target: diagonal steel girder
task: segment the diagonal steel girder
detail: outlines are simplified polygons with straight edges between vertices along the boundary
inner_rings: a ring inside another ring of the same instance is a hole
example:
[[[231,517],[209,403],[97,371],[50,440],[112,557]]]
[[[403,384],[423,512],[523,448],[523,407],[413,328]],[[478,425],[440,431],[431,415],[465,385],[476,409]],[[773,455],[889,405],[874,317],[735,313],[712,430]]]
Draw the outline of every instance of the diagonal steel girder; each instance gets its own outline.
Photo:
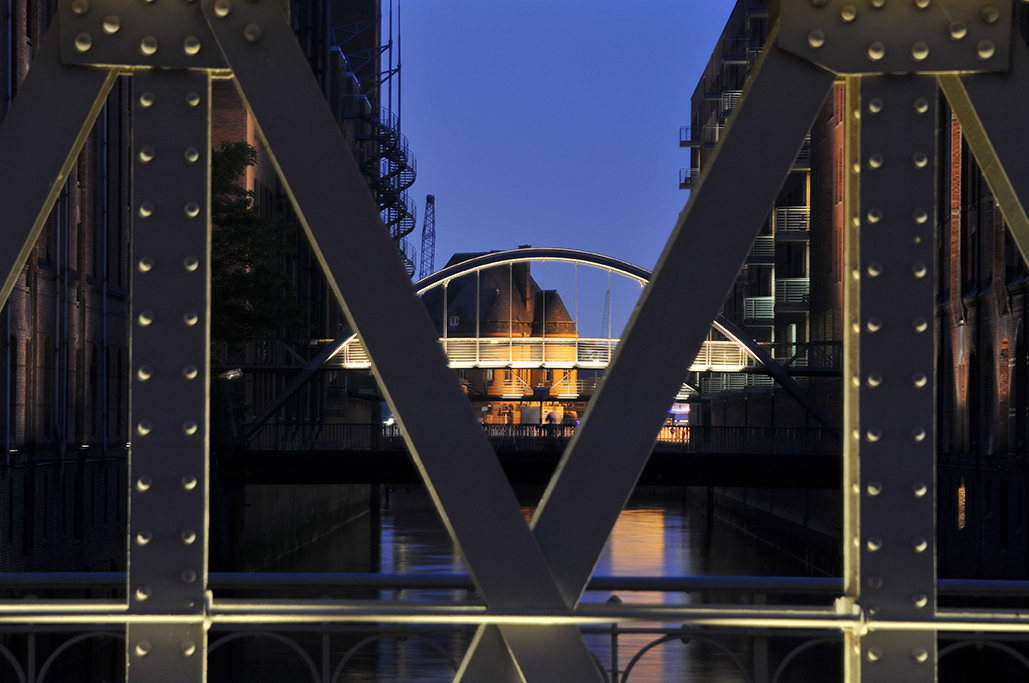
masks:
[[[963,75],[953,73],[937,75],[937,79],[961,126],[962,132],[1001,210],[1008,228],[1025,262],[1029,263],[1029,216],[1020,198],[1029,197],[1029,138],[1016,132],[1020,130],[1029,107],[1029,47],[1016,36],[1012,41],[1010,69],[1006,72]]]
[[[116,70],[66,66],[61,64],[59,20],[55,18],[23,84],[0,129],[0,204],[4,208],[4,217],[0,229],[0,240],[6,247],[0,251],[0,273],[4,278],[0,294],[0,305],[7,301],[50,212],[118,75]]]
[[[700,348],[753,241],[761,227],[835,77],[776,47],[776,28],[772,28],[764,50],[696,190],[693,191],[635,311],[597,394],[591,400],[583,423],[571,441],[532,520],[532,529],[569,605],[577,605],[613,527],[646,464],[671,403]],[[487,671],[485,661],[497,658],[501,639],[482,633],[496,627],[484,626],[465,659],[468,670]],[[673,314],[685,301],[689,307],[679,315]],[[759,149],[763,153],[760,162],[753,159]],[[768,112],[789,112],[781,116],[769,116]],[[746,188],[746,199],[740,199],[740,188]]]
[[[226,13],[224,1],[204,0],[203,11],[234,74],[242,98],[253,115],[267,149],[334,292],[365,345],[389,403],[397,415],[413,457],[444,522],[462,552],[475,583],[490,606],[547,609],[567,608],[546,560],[532,534],[502,470],[437,342],[437,335],[400,262],[355,163],[279,7],[272,2],[234,3]],[[577,627],[565,625],[527,627],[511,624],[500,627],[510,653],[496,664],[529,681],[599,681],[603,679]]]

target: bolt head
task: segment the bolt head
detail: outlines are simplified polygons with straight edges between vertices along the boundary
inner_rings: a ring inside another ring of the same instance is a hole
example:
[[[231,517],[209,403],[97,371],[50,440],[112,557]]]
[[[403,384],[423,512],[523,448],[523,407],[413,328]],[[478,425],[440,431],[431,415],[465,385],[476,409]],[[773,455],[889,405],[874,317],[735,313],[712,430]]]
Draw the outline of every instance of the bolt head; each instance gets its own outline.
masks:
[[[952,40],[960,40],[966,37],[967,33],[967,28],[963,21],[952,21],[948,27],[950,36]]]
[[[90,34],[86,32],[83,32],[76,35],[74,42],[76,50],[80,52],[87,52],[92,46],[92,38]]]
[[[145,36],[140,42],[140,52],[144,55],[149,56],[155,54],[159,46],[157,39],[153,36]]]
[[[73,11],[76,15],[82,15],[87,13],[89,9],[90,5],[88,0],[73,0],[71,7]]]
[[[883,43],[879,41],[873,41],[868,48],[868,56],[873,61],[879,61],[885,57],[885,47]]]
[[[195,55],[200,51],[201,45],[200,40],[195,36],[187,36],[183,42],[183,50],[186,55],[191,56]]]
[[[135,592],[135,596],[137,601],[144,601],[151,597],[153,593],[152,587],[148,585],[140,585]]]
[[[811,47],[816,49],[822,47],[825,42],[825,33],[820,29],[815,29],[810,32],[808,38],[808,42]]]
[[[929,45],[923,41],[919,41],[912,45],[911,50],[912,58],[918,61],[924,61],[929,55]]]
[[[259,42],[263,37],[263,30],[259,24],[255,23],[249,23],[244,29],[244,36],[247,41],[253,43]]]
[[[224,18],[230,14],[231,6],[229,0],[217,0],[214,6],[214,10],[217,17]]]
[[[141,657],[146,656],[150,651],[152,646],[149,641],[144,640],[138,642],[134,648],[135,656]]]
[[[990,40],[981,40],[977,46],[977,54],[980,59],[987,60],[993,57],[995,53],[995,44]]]
[[[121,26],[120,18],[116,15],[107,15],[103,21],[103,29],[107,34],[112,35],[118,32]]]

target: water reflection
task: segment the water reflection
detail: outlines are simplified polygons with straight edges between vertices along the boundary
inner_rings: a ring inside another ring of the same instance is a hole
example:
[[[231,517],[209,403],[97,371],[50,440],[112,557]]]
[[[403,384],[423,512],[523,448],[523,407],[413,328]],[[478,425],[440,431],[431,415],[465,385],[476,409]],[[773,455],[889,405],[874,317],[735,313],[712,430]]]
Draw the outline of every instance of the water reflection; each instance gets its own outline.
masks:
[[[724,575],[804,575],[802,564],[719,523],[709,527],[703,514],[687,503],[680,489],[658,496],[635,498],[620,517],[597,565],[595,576]],[[450,573],[467,571],[427,495],[417,490],[392,492],[381,515],[362,518],[280,561],[276,569],[294,571],[379,571],[393,573]],[[470,629],[418,629],[423,639],[374,638],[375,633],[334,633],[327,640],[315,634],[295,636],[316,662],[322,658],[322,647],[328,642],[328,672],[351,653],[338,681],[372,683],[451,681],[455,672],[448,658],[459,663],[474,631]],[[677,637],[653,647],[632,667],[630,683],[747,681],[740,668],[753,672],[755,639],[749,636],[721,635],[716,640],[729,654],[699,635],[685,643]],[[606,670],[624,671],[634,656],[662,635],[636,632],[648,624],[621,629],[613,649],[611,634],[595,629],[585,639]],[[703,598],[681,593],[587,592],[583,601],[682,604]],[[259,678],[214,678],[248,683],[305,680],[294,676],[276,679],[270,674],[288,659],[297,666],[296,652],[274,655],[271,646],[256,654],[264,663]],[[801,661],[795,675],[815,676],[819,681],[840,678],[824,674],[840,666],[836,645],[815,648],[822,651],[816,664]],[[464,591],[412,590],[399,592],[405,599],[446,600],[467,598]],[[708,596],[702,599],[723,602],[749,602],[749,598],[730,595]],[[525,492],[525,514],[530,516],[539,492]],[[378,591],[366,597],[394,598],[397,591]],[[798,640],[772,656],[773,666]],[[249,659],[252,652],[237,653]],[[785,676],[784,681],[804,679]]]

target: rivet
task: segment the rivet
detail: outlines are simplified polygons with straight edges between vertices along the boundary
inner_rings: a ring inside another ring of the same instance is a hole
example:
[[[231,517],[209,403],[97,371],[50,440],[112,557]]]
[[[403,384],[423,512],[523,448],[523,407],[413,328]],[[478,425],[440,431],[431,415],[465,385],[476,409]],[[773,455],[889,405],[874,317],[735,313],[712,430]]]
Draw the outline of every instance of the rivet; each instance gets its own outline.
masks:
[[[867,221],[872,224],[877,223],[881,220],[882,216],[882,211],[876,208],[868,211],[867,216]]]
[[[925,331],[928,326],[927,322],[924,318],[918,317],[920,318],[916,318],[911,322],[916,332],[920,333]]]
[[[860,270],[856,269],[852,269],[851,275],[852,279],[856,281],[860,280],[861,275],[860,274]]]
[[[917,442],[920,442],[924,440],[926,436],[926,431],[921,428],[914,428],[911,433],[912,439]]]
[[[912,265],[912,272],[915,277],[920,279],[924,277],[927,273],[927,267],[922,263],[916,263]]]
[[[916,388],[920,388],[924,387],[927,383],[927,377],[924,373],[920,372],[915,372],[911,377],[912,382]]]
[[[146,656],[149,652],[151,648],[151,645],[149,641],[144,640],[137,643],[134,649],[135,654],[139,657]]]
[[[152,485],[152,478],[148,475],[143,475],[138,478],[136,483],[136,487],[138,491],[143,492],[147,491]]]
[[[154,264],[154,261],[152,257],[147,256],[141,258],[138,263],[137,267],[140,272],[149,272],[152,268]]]
[[[184,211],[187,217],[191,218],[195,217],[199,214],[200,210],[199,205],[195,202],[188,202],[184,207]]]
[[[184,267],[187,271],[191,272],[196,271],[199,265],[199,260],[195,257],[187,257],[183,262]]]
[[[981,19],[986,23],[990,24],[994,23],[999,19],[1000,15],[999,11],[995,7],[987,5],[983,7],[980,13]]]
[[[153,592],[151,586],[147,585],[141,585],[136,589],[135,594],[137,601],[143,601],[147,600],[151,596]],[[147,649],[149,651],[149,643]],[[137,652],[139,647],[137,646]]]
[[[257,42],[261,40],[263,36],[263,30],[259,24],[255,23],[250,23],[245,26],[244,31],[244,37],[249,42]]]
[[[962,40],[967,34],[967,28],[964,22],[955,20],[950,23],[949,30],[950,37],[954,40]]]
[[[90,6],[88,0],[74,0],[71,5],[73,12],[78,15],[82,15],[88,12]]]
[[[191,490],[195,488],[197,484],[197,478],[192,475],[184,475],[181,482],[184,490]]]
[[[851,436],[853,440],[860,440],[860,434],[859,430],[855,429],[851,431]],[[857,381],[857,385],[860,386],[860,382],[857,378],[853,378]]]
[[[198,106],[201,100],[199,93],[194,91],[187,94],[185,101],[190,107],[194,107]]]
[[[870,112],[876,114],[881,112],[884,106],[883,101],[878,98],[873,98],[869,103],[869,108],[868,106]]]
[[[872,317],[867,321],[866,326],[869,332],[876,332],[881,329],[882,323],[880,319],[876,317]]]
[[[145,546],[152,540],[153,536],[152,532],[149,530],[143,530],[138,532],[136,536],[136,541],[137,545],[141,546]]]
[[[916,662],[920,663],[924,663],[928,660],[929,652],[924,648],[916,648],[912,650],[912,656]]]
[[[992,58],[995,52],[995,46],[992,40],[981,40],[977,46],[977,53],[980,59],[986,60]]]
[[[227,17],[229,15],[231,7],[229,0],[217,0],[214,6],[215,13],[218,17],[223,18]]]
[[[866,439],[870,442],[877,442],[882,436],[882,432],[880,428],[876,427],[871,427],[866,432]]]
[[[140,312],[137,318],[138,324],[145,327],[151,324],[154,320],[154,315],[153,311],[149,310],[145,310]]]
[[[103,21],[103,29],[107,34],[112,35],[118,32],[121,26],[120,19],[117,15],[107,15]]]
[[[74,42],[76,49],[80,52],[86,52],[92,47],[92,39],[90,34],[86,32],[83,32],[76,35]]]
[[[860,174],[861,168],[861,167],[860,163],[854,163],[852,167],[852,170],[854,174]]]
[[[186,569],[181,573],[180,577],[183,583],[188,584],[186,585],[192,584],[196,581],[197,577],[197,572],[191,569]]]
[[[139,435],[144,436],[148,435],[152,431],[153,427],[152,422],[144,419],[139,422],[136,427],[136,430]]]
[[[855,376],[851,378],[851,382],[852,386],[856,387],[860,387],[861,386],[861,382],[859,376]]]
[[[917,114],[923,114],[928,111],[929,105],[927,101],[923,98],[917,98],[914,103],[914,108]]]
[[[184,156],[188,163],[192,163],[196,162],[199,158],[199,151],[193,147],[185,149]]]
[[[916,593],[911,596],[912,602],[916,608],[923,608],[927,605],[928,601],[927,596],[923,593]]]
[[[870,167],[874,169],[878,169],[883,165],[884,159],[881,153],[874,153],[869,156],[868,162]]]
[[[198,368],[194,365],[186,365],[183,369],[183,375],[187,380],[191,380],[195,379],[198,373]]]
[[[156,99],[154,93],[150,92],[144,92],[140,97],[139,101],[142,107],[150,107],[155,103]]]
[[[191,530],[185,530],[181,532],[180,537],[184,545],[190,545],[195,542],[196,538],[195,532]]]
[[[877,387],[883,382],[883,377],[881,373],[877,372],[871,372],[867,377],[867,382],[870,387]]]
[[[866,652],[866,658],[871,662],[875,662],[882,658],[882,653],[881,649],[876,647],[871,647]]]
[[[196,650],[196,646],[194,642],[189,640],[183,640],[179,645],[180,650],[184,657],[188,657],[192,656]]]
[[[883,43],[878,41],[873,41],[868,48],[868,54],[870,59],[874,61],[878,61],[884,58],[885,54],[885,47]]]
[[[871,0],[872,7],[876,9],[880,9],[884,7],[886,3],[886,0]]]
[[[928,158],[926,154],[922,152],[918,152],[913,155],[912,160],[914,164],[917,168],[924,168],[928,162]]]
[[[914,0],[915,6],[919,9],[925,9],[930,5],[930,0]]]
[[[199,321],[199,317],[196,311],[190,310],[183,315],[183,319],[184,323],[188,326],[193,326]]]
[[[856,17],[856,7],[852,4],[846,4],[842,6],[840,13],[841,19],[845,22],[849,22],[853,21]]]
[[[880,608],[878,604],[872,603],[874,604],[869,605],[866,610],[867,614],[874,616],[879,612]],[[856,652],[860,653],[860,646],[855,647]]]
[[[182,424],[182,428],[185,435],[190,436],[197,432],[198,426],[196,422],[192,420],[188,420]]]
[[[145,36],[140,42],[140,52],[145,55],[153,55],[158,50],[158,40],[153,36]]]
[[[882,274],[883,268],[882,264],[879,262],[873,262],[868,265],[867,270],[869,276],[873,277],[877,277]]]
[[[867,583],[870,588],[876,589],[880,589],[883,584],[883,580],[881,576],[872,576],[868,579]]]
[[[914,496],[920,498],[925,496],[928,490],[926,484],[920,481],[917,481],[912,484],[912,492]]]
[[[808,36],[808,43],[813,48],[819,48],[823,46],[825,42],[825,33],[820,29],[815,29],[810,32]]]
[[[927,549],[928,545],[926,539],[920,536],[912,538],[912,547],[915,552],[919,553],[923,552]]]
[[[916,235],[912,240],[914,244],[920,244],[922,240],[921,236]]]
[[[142,162],[147,163],[153,160],[155,153],[154,148],[150,146],[146,146],[141,149],[139,153],[139,158]]]
[[[860,324],[858,323],[853,323],[851,327],[853,333],[855,334],[859,334],[861,330]]]
[[[912,58],[918,61],[925,60],[929,55],[929,45],[923,41],[919,41],[912,45],[911,50]]]
[[[153,203],[148,201],[144,201],[140,206],[138,212],[141,217],[149,217],[153,212],[155,207]]]
[[[822,7],[826,5],[827,4],[827,0],[811,0],[812,4],[813,5],[817,7]]]
[[[201,45],[200,40],[195,36],[187,36],[183,42],[183,49],[185,54],[190,56],[195,55],[200,51]]]
[[[140,381],[147,381],[152,377],[153,373],[153,368],[149,365],[145,364],[141,365],[137,372],[137,376]]]
[[[882,546],[882,539],[876,536],[872,536],[867,539],[866,546],[870,552],[875,552],[879,550]]]
[[[920,224],[924,224],[928,218],[928,214],[925,210],[920,208],[915,210],[912,215],[916,223]]]
[[[882,483],[876,480],[873,480],[868,482],[866,489],[868,495],[873,497],[880,495],[883,489]]]

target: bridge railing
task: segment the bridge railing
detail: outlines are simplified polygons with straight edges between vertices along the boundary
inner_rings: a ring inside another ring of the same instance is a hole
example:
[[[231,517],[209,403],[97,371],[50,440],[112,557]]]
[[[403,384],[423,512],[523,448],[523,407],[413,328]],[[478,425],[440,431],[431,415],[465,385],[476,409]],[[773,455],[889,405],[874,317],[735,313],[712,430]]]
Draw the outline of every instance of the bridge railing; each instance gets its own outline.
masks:
[[[654,452],[707,453],[828,454],[838,452],[840,448],[838,431],[823,428],[793,427],[673,426],[663,427],[654,446]],[[257,430],[248,445],[250,450],[406,450],[402,432],[399,425],[314,423],[266,424]],[[562,449],[575,433],[576,425],[484,424],[482,428],[496,451],[516,450],[533,451]]]

